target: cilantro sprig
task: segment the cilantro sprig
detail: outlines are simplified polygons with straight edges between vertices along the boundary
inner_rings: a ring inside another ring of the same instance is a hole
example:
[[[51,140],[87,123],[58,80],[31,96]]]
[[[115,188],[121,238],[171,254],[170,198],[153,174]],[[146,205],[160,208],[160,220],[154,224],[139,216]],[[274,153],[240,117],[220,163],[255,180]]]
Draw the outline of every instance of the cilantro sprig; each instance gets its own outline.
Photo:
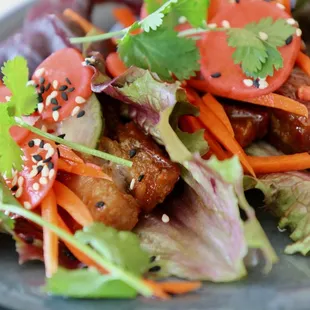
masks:
[[[225,31],[228,45],[236,49],[232,58],[236,64],[240,64],[242,69],[247,76],[254,78],[265,78],[273,75],[275,71],[283,67],[283,60],[278,48],[285,45],[285,40],[296,32],[296,28],[288,24],[285,19],[279,19],[275,21],[270,17],[262,19],[258,22],[250,23],[243,28],[219,28],[207,27],[206,17],[210,0],[165,0],[161,1],[153,0],[145,0],[147,10],[150,15],[138,22],[125,29],[100,35],[71,39],[71,43],[91,42],[121,36],[118,46],[118,50],[122,59],[127,66],[135,66],[155,72],[163,79],[171,81],[174,74],[179,80],[187,79],[195,74],[195,71],[199,70],[199,51],[195,44],[195,39],[199,39],[202,34],[208,31]],[[177,33],[173,29],[180,17],[184,17],[194,28]],[[139,35],[132,35],[131,31],[137,29],[143,30]]]
[[[11,177],[13,170],[21,170],[23,163],[23,152],[11,136],[10,132],[10,128],[15,125],[25,128],[34,133],[53,141],[67,146],[74,150],[101,158],[122,165],[132,167],[132,162],[118,157],[65,140],[45,132],[28,124],[20,117],[31,114],[35,111],[38,102],[36,90],[34,86],[28,84],[28,77],[29,73],[28,69],[27,62],[23,57],[16,57],[6,62],[2,68],[2,72],[4,76],[3,80],[6,86],[11,92],[12,96],[8,102],[0,103],[0,172],[8,177]]]
[[[49,229],[65,242],[73,246],[89,258],[99,267],[107,271],[106,275],[100,274],[95,268],[89,268],[77,271],[73,271],[61,269],[51,278],[47,280],[46,290],[50,293],[57,295],[72,297],[89,298],[131,298],[135,297],[138,293],[147,297],[152,296],[152,290],[143,280],[141,276],[148,266],[148,255],[141,249],[138,237],[133,232],[120,232],[110,227],[107,227],[101,223],[95,223],[78,232],[73,236],[62,229],[50,223],[45,221],[38,215],[21,207],[16,199],[12,196],[3,179],[1,177],[0,182],[0,224],[5,225],[9,230],[13,230],[14,222],[3,213],[5,212],[12,213],[23,217],[41,227],[45,227]]]

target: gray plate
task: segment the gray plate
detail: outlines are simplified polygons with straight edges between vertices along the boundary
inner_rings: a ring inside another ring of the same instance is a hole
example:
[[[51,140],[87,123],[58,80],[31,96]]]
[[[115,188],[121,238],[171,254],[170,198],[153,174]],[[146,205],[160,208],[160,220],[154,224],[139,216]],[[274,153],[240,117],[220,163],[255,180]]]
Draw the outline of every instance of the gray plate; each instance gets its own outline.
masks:
[[[13,244],[7,236],[0,236],[1,249],[0,266],[0,305],[9,309],[20,310],[28,309],[37,310],[55,310],[64,309],[68,310],[101,309],[123,310],[134,309],[142,310],[147,309],[166,310],[170,309],[187,310],[199,310],[203,309],[210,310],[288,310],[310,310],[310,259],[299,256],[288,256],[282,254],[284,247],[290,242],[287,233],[279,233],[275,219],[267,217],[261,220],[271,241],[280,257],[280,261],[267,276],[261,273],[261,268],[256,268],[251,272],[248,278],[237,283],[221,284],[206,283],[200,291],[183,297],[177,297],[168,302],[164,302],[142,298],[128,301],[116,300],[71,300],[47,296],[40,291],[40,287],[43,283],[44,277],[42,263],[29,263],[22,266],[18,266]]]
[[[224,284],[214,284],[208,283],[198,292],[185,296],[173,298],[171,301],[165,302],[140,298],[128,301],[116,300],[71,300],[47,296],[40,291],[40,287],[44,282],[44,271],[41,263],[29,263],[22,266],[18,265],[13,242],[6,236],[0,235],[1,254],[0,259],[0,306],[12,310],[58,310],[62,309],[71,310],[97,309],[122,310],[136,309],[141,310],[151,309],[156,310],[246,310],[310,310],[310,259],[299,256],[287,256],[282,254],[284,247],[290,243],[287,233],[279,233],[275,219],[265,216],[261,221],[268,235],[280,258],[280,262],[275,266],[270,274],[266,275],[262,274],[259,267],[252,271],[247,279],[236,283]],[[96,10],[94,17],[97,25],[107,29],[111,24],[111,8],[111,4],[102,11]],[[17,28],[22,19],[23,11],[19,10],[18,15],[7,17],[6,22],[1,23],[8,26],[0,33],[0,39]],[[309,22],[309,12],[303,16],[307,23]],[[8,23],[14,19],[15,23]]]

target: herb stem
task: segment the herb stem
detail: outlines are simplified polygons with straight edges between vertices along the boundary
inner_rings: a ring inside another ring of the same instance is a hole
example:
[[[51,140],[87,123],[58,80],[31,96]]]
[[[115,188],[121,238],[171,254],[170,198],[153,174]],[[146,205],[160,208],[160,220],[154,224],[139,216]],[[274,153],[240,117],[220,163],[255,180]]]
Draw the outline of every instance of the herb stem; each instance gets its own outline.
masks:
[[[132,162],[115,156],[98,150],[92,149],[82,145],[66,140],[45,132],[39,129],[28,124],[21,119],[17,118],[15,119],[19,126],[25,128],[34,133],[53,141],[57,143],[62,144],[69,147],[74,150],[101,158],[115,163],[123,166],[132,167]]]
[[[62,229],[52,224],[45,221],[39,216],[32,212],[17,206],[4,204],[0,204],[0,210],[10,212],[21,216],[29,220],[42,227],[46,227],[56,234],[59,238],[66,242],[70,244],[81,251],[103,268],[109,271],[112,275],[116,276],[123,281],[133,288],[137,290],[140,294],[147,297],[152,296],[152,291],[143,281],[143,280],[130,273],[126,271],[121,269],[100,255],[90,247],[80,242],[73,236],[68,233]]]
[[[229,29],[225,28],[204,28],[206,29],[200,28],[192,28],[194,29],[189,29],[179,32],[178,35],[180,37],[185,37],[195,35],[199,35],[203,34],[207,32],[214,31],[226,31]]]
[[[109,39],[115,37],[123,35],[127,32],[129,31],[130,27],[117,31],[97,35],[73,38],[70,39],[70,43],[75,44],[91,42],[101,41]]]

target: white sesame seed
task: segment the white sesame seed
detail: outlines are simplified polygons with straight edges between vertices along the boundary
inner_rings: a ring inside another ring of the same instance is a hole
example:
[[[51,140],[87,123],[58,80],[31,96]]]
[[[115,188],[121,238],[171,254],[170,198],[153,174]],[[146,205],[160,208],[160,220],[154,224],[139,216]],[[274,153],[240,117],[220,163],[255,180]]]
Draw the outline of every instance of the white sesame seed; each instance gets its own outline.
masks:
[[[75,102],[78,104],[82,104],[86,102],[86,101],[83,97],[79,96],[78,95],[75,99]]]
[[[276,5],[279,9],[284,10],[286,9],[284,5],[280,3],[276,3]]]
[[[49,176],[48,176],[50,180],[54,177],[55,173],[55,169],[51,169],[49,172]]]
[[[34,169],[30,172],[29,177],[30,178],[31,178],[35,177],[38,173],[37,169]]]
[[[42,103],[38,103],[37,108],[38,108],[38,112],[41,114],[42,113],[44,108],[44,104]]]
[[[162,217],[162,222],[167,223],[171,220],[170,219],[168,215],[167,214],[163,214]]]
[[[31,207],[31,204],[27,201],[24,202],[24,207],[27,209],[31,209],[32,205]]]
[[[33,139],[35,145],[38,146],[40,145],[41,140],[39,139]]]
[[[54,148],[50,148],[47,152],[45,157],[46,159],[52,157],[53,156],[55,152]]]
[[[41,172],[41,176],[44,177],[48,177],[49,175],[49,170],[47,165],[44,165],[44,166]]]
[[[58,95],[58,91],[53,91],[50,95],[51,99],[54,98],[56,98]]]
[[[45,132],[47,132],[47,127],[44,125],[42,125],[41,130]],[[41,140],[40,141],[41,143]]]
[[[47,97],[45,102],[46,106],[49,106],[51,103],[51,99],[52,99],[50,95],[48,96]]]
[[[12,186],[15,186],[16,185],[18,180],[18,176],[17,175],[13,178],[12,182]]]
[[[45,148],[43,149],[47,151],[51,148],[52,148],[51,144],[47,143],[46,143],[43,148]]]
[[[13,177],[17,176],[18,172],[17,170],[13,169],[12,174]]]
[[[23,186],[24,182],[24,177],[20,176],[18,179],[18,186],[21,187]]]
[[[45,68],[41,68],[37,70],[36,70],[34,74],[37,78],[40,78],[45,72]]]
[[[80,107],[77,106],[72,110],[71,115],[72,116],[74,116],[78,114],[80,110]]]
[[[260,78],[259,85],[259,89],[264,89],[268,87],[269,86],[268,82],[264,79],[265,80],[261,79]]]
[[[58,88],[59,84],[60,83],[56,80],[55,79],[52,83],[53,88],[56,89]]]
[[[35,81],[31,80],[27,82],[26,85],[27,86],[35,86],[36,85]]]
[[[54,121],[57,122],[59,119],[59,112],[57,111],[53,111],[52,116]]]
[[[296,34],[298,37],[302,36],[302,30],[299,28],[296,29]]]
[[[296,20],[293,18],[289,18],[285,21],[290,25],[295,25],[296,24]]]
[[[5,96],[6,101],[9,102],[11,100],[11,96]]]
[[[42,185],[46,185],[48,182],[47,178],[46,177],[42,177],[39,179],[39,183]]]
[[[253,84],[253,80],[249,79],[244,79],[243,82],[247,87],[252,87],[254,83]]]
[[[129,189],[132,191],[134,189],[135,183],[135,179],[132,179],[130,185]]]
[[[179,24],[183,24],[187,22],[187,18],[184,16],[180,16],[178,20]]]
[[[222,21],[222,26],[227,29],[228,28],[230,28],[230,24],[229,21],[225,20]]]
[[[20,198],[22,196],[23,192],[23,188],[21,187],[19,188],[18,189],[15,194],[16,199],[17,198]]]
[[[268,40],[268,34],[264,32],[259,32],[259,36],[261,40],[266,41]]]
[[[39,183],[34,183],[32,186],[35,191],[38,191],[40,187]]]
[[[286,231],[288,229],[283,228],[285,229],[281,229],[278,225],[277,227],[279,232],[281,232],[281,233]]]

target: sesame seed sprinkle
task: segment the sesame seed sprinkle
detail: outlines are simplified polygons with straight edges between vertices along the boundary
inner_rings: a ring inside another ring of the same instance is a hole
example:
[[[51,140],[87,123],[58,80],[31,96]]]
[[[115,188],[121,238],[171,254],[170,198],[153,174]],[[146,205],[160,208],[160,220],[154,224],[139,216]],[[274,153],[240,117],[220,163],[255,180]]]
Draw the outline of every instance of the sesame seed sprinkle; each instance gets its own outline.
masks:
[[[43,159],[43,163],[49,163],[52,159],[52,157],[50,157],[44,160]]]
[[[44,140],[41,140],[39,146],[40,148],[44,148],[45,143]]]
[[[15,176],[14,177],[12,181],[12,186],[15,186],[17,184],[18,180],[18,176],[17,175]]]
[[[36,154],[32,156],[34,160],[38,161],[37,162],[41,160],[42,160],[42,156],[38,154]]]
[[[14,185],[11,189],[11,191],[15,192],[16,191],[18,190],[18,185]]]
[[[42,168],[41,176],[44,177],[48,177],[49,175],[49,170],[47,166],[48,165],[44,165],[43,170]]]
[[[50,170],[54,169],[54,163],[50,161],[51,162],[48,162],[47,166],[49,170]]]
[[[23,186],[24,182],[24,177],[23,176],[19,176],[18,179],[18,186],[21,187]]]
[[[24,202],[24,207],[27,209],[31,209],[32,205],[31,207],[31,204],[27,201]]]
[[[229,21],[225,20],[222,21],[222,26],[227,29],[230,28],[230,25]]]
[[[29,177],[30,178],[35,178],[33,177],[37,176],[38,173],[36,169],[34,169],[30,172]]]
[[[79,96],[78,95],[75,99],[75,102],[78,104],[82,104],[86,102],[86,101],[83,97]]]
[[[293,40],[293,36],[292,35],[288,37],[285,41],[286,45],[287,45],[291,44]]]
[[[144,178],[144,176],[146,175],[142,174],[138,177],[138,181],[141,182]]]
[[[105,203],[103,201],[99,201],[94,205],[98,208],[101,208],[105,206]]]
[[[54,121],[57,122],[59,119],[59,112],[57,111],[53,111],[52,116]]]
[[[83,110],[82,110],[77,114],[77,118],[80,118],[84,116],[85,115],[85,111]]]
[[[212,74],[211,75],[212,78],[217,78],[221,77],[221,73],[220,72],[216,72]]]
[[[48,158],[53,156],[55,152],[54,148],[50,148],[47,153],[45,158],[47,159]]]
[[[55,169],[51,169],[49,172],[49,178],[50,180],[53,179],[53,178],[55,174]]]
[[[44,125],[42,125],[41,129],[42,131],[47,132],[47,127]]]
[[[162,217],[162,222],[164,223],[168,223],[170,220],[169,216],[167,214],[163,214]]]
[[[67,83],[71,85],[72,84],[69,78],[67,76],[65,79]]]
[[[41,76],[39,79],[39,83],[42,84],[46,83],[45,82],[45,78]]]
[[[47,96],[45,103],[47,107],[48,106],[51,104],[51,100],[52,98],[51,95]]]
[[[70,88],[66,91],[69,93],[74,91],[76,89],[73,87]]]
[[[264,32],[259,32],[259,36],[261,40],[266,41],[268,40],[268,34]]]
[[[48,182],[47,178],[46,177],[42,177],[39,179],[39,183],[42,185],[46,185]]]
[[[35,145],[38,146],[40,145],[41,139],[35,139],[33,140]]]
[[[159,266],[154,266],[150,268],[149,271],[150,272],[157,272],[161,270],[161,267]]]
[[[135,149],[131,149],[129,152],[129,157],[132,158],[137,154],[137,150]]]
[[[58,105],[59,104],[56,98],[52,98],[51,100],[51,104],[56,105]]]
[[[43,103],[39,103],[37,104],[38,112],[41,114],[43,112],[44,108],[44,104]]]
[[[39,183],[34,183],[32,186],[32,188],[36,191],[38,191],[40,187]]]
[[[63,107],[59,105],[55,106],[52,108],[52,111],[57,111]]]
[[[53,88],[56,89],[58,88],[59,82],[56,80],[55,79],[52,83]]]
[[[248,87],[252,87],[254,83],[253,80],[249,79],[244,79],[243,81],[244,85]]]
[[[208,28],[213,29],[217,28],[217,24],[215,23],[210,23],[209,25],[208,23]]]
[[[302,34],[302,30],[299,28],[297,28],[296,30],[296,34],[299,38]]]
[[[43,166],[42,165],[38,165],[36,169],[37,169],[37,172],[38,174],[42,172],[43,168]]]
[[[36,76],[34,77],[40,78],[45,72],[45,68],[41,68],[37,70],[36,70],[34,74]]]
[[[296,20],[293,18],[289,18],[285,21],[290,25],[295,25],[296,24]]]
[[[48,91],[50,88],[51,87],[51,83],[48,83],[45,88],[45,91]]]
[[[59,91],[64,91],[68,89],[68,86],[66,85],[62,85],[59,87]]]
[[[35,81],[31,80],[27,82],[26,86],[35,86],[36,85]]]
[[[22,196],[23,192],[23,188],[21,187],[16,191],[15,196],[16,198],[20,198]]]
[[[52,148],[51,144],[50,143],[46,143],[44,146],[44,150],[48,151],[51,147]]]
[[[150,260],[150,264],[151,263],[155,262],[156,258],[156,256],[151,256],[149,262]]]
[[[72,110],[71,115],[72,116],[74,116],[79,113],[80,109],[81,108],[77,106]]]
[[[129,189],[132,191],[134,189],[135,183],[135,179],[132,179],[130,185]]]
[[[35,144],[33,140],[31,140],[28,142],[28,146],[31,148],[34,147]]]
[[[9,102],[11,98],[11,96],[5,96],[6,101]]]
[[[284,5],[280,3],[276,3],[276,5],[279,9],[284,10],[286,9]]]
[[[62,99],[66,101],[68,100],[68,95],[64,92],[62,92],[61,95]]]

